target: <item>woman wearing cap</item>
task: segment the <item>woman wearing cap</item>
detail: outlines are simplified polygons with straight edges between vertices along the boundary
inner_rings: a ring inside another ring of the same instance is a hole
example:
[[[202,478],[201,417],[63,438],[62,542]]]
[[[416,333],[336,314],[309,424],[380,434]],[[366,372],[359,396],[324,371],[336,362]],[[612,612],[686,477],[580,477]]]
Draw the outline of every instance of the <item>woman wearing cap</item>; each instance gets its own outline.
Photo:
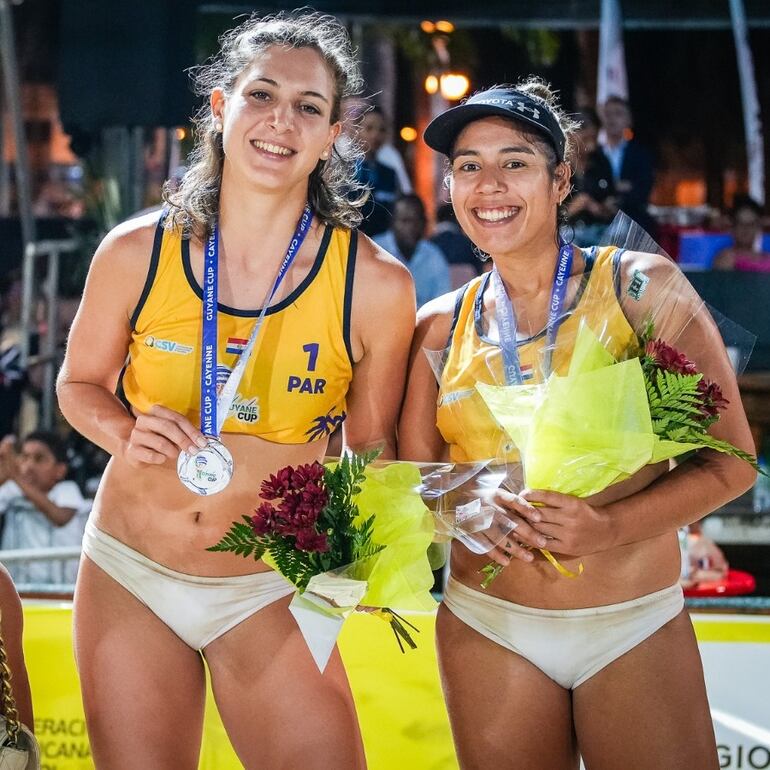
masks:
[[[507,509],[516,529],[492,556],[506,567],[486,591],[481,591],[479,569],[489,561],[454,542],[451,555],[451,573],[437,621],[437,643],[443,683],[461,767],[549,769],[577,768],[580,753],[591,770],[598,768],[717,768],[718,762],[698,649],[679,585],[680,558],[675,531],[742,493],[753,484],[754,471],[743,462],[706,450],[668,473],[668,463],[645,467],[633,477],[589,499],[530,489],[498,493],[498,502]],[[569,144],[575,126],[560,110],[548,86],[532,78],[516,87],[497,87],[478,94],[435,119],[425,132],[426,143],[449,158],[449,184],[456,217],[477,248],[491,256],[493,271],[426,305],[419,313],[406,398],[399,426],[399,452],[405,458],[422,461],[489,459],[515,462],[516,457],[473,387],[478,380],[500,384],[500,351],[515,351],[520,381],[538,381],[547,340],[561,346],[581,320],[602,324],[621,352],[654,297],[621,303],[614,282],[625,287],[634,270],[643,270],[652,281],[663,281],[677,270],[663,257],[608,248],[577,249],[559,240],[559,211],[570,190]],[[748,452],[753,447],[735,380],[713,325],[699,315],[688,338],[704,354],[695,361],[708,378],[720,382],[731,405],[713,432]],[[581,561],[586,571],[574,580],[563,576],[539,555],[547,547],[568,571],[576,572]],[[423,350],[445,350],[439,388]],[[548,307],[559,308],[547,330]],[[557,265],[570,277],[559,283]]]
[[[288,608],[293,586],[264,563],[205,550],[219,540],[235,518],[254,510],[261,481],[282,467],[323,459],[330,433],[343,422],[349,446],[383,444],[386,457],[395,455],[395,427],[414,322],[415,293],[407,270],[354,230],[361,214],[350,199],[356,152],[339,141],[342,98],[360,89],[360,75],[347,33],[331,16],[301,13],[250,19],[223,37],[221,51],[195,77],[205,102],[197,120],[197,147],[180,189],[167,192],[168,212],[129,221],[109,234],[96,253],[59,380],[59,400],[63,414],[83,434],[113,454],[98,491],[85,537],[75,600],[75,648],[95,765],[113,770],[192,770],[198,766],[208,669],[217,706],[236,753],[246,768],[361,769],[365,759],[352,696],[338,651],[321,674]],[[120,377],[130,411],[114,395]]]

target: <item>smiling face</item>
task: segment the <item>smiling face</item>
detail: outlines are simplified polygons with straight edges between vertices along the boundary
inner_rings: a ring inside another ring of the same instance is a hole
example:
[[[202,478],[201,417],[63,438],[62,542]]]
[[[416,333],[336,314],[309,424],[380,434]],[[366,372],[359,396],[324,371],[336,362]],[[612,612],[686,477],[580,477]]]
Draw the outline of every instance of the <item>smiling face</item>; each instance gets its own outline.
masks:
[[[332,75],[320,54],[313,48],[292,48],[281,46],[270,46],[256,56],[236,80],[231,93],[226,95],[221,89],[215,89],[211,97],[212,117],[222,123],[225,159],[222,180],[230,178],[248,186],[278,190],[305,184],[320,159],[327,158],[340,128],[339,122],[331,123],[331,117],[336,97]]]
[[[549,157],[539,143],[535,143],[512,122],[504,118],[491,117],[471,122],[458,136],[454,146],[451,167],[450,191],[456,216],[463,229],[479,248],[497,258],[521,252],[544,243],[556,243],[556,209],[569,190],[569,170],[567,164],[560,164],[554,173],[549,166]]]

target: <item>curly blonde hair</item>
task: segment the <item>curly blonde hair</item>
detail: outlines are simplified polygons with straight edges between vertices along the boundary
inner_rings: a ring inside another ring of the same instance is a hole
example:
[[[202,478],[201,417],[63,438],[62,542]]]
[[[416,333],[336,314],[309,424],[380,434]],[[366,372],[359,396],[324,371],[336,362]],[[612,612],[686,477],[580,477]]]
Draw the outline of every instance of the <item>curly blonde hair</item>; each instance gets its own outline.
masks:
[[[274,45],[298,48],[312,48],[320,54],[334,79],[334,91],[330,122],[340,121],[342,98],[360,93],[364,83],[349,35],[336,19],[326,14],[298,11],[264,16],[252,15],[248,20],[221,36],[219,52],[206,63],[192,71],[195,93],[205,98],[203,104],[193,119],[196,141],[189,159],[189,167],[178,188],[166,181],[162,196],[170,211],[165,221],[167,228],[203,238],[212,230],[218,212],[224,155],[221,132],[215,130],[209,98],[214,88],[222,88],[226,94],[231,93],[237,79],[257,54]],[[366,198],[365,188],[355,180],[356,165],[363,153],[359,146],[343,132],[335,143],[328,161],[320,160],[308,179],[308,200],[319,220],[329,225],[351,228],[360,224],[362,217],[360,209]]]

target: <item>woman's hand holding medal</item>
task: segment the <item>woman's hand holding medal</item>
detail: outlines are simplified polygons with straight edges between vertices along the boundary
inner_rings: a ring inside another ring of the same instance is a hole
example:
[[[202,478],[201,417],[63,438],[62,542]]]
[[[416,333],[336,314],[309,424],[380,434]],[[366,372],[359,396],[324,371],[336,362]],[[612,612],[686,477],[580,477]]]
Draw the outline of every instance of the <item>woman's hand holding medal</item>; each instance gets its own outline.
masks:
[[[160,405],[153,405],[146,414],[131,408],[136,421],[126,443],[123,455],[130,466],[138,468],[148,464],[161,465],[170,460],[176,461],[181,451],[193,455],[200,449],[206,447],[207,441],[202,432],[182,415]]]

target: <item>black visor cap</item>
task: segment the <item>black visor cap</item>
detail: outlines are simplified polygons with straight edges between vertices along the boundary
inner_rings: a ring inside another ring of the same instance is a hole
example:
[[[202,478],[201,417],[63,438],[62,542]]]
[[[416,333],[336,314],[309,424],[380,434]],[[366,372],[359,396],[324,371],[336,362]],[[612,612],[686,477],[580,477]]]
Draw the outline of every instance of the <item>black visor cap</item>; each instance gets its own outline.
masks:
[[[514,89],[492,89],[474,95],[461,105],[451,108],[437,117],[429,124],[424,133],[424,140],[427,145],[450,158],[456,138],[468,124],[480,119],[494,116],[517,120],[529,125],[545,138],[554,147],[559,161],[563,161],[566,140],[557,120],[550,110],[542,102]]]

